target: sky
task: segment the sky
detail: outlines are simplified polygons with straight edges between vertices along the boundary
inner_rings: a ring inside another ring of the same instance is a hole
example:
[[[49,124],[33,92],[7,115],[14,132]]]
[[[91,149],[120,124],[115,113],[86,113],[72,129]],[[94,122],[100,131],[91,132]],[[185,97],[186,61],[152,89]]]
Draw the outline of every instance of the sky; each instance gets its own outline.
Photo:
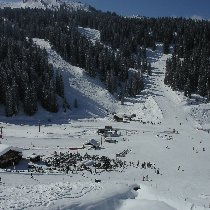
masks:
[[[163,16],[178,17],[182,16],[187,18],[204,19],[210,20],[210,0],[73,0],[78,1],[89,4],[99,10],[115,12],[120,15],[126,16],[130,16],[137,15],[151,17],[161,17]],[[23,1],[21,0],[0,0],[5,2],[18,1]],[[64,0],[69,1],[71,0]]]
[[[210,0],[80,0],[80,2],[88,3],[93,6],[97,9],[104,11],[113,11],[121,15],[131,16],[134,15],[138,15],[152,17],[170,16],[177,17],[177,16],[188,17],[208,19],[210,20]]]

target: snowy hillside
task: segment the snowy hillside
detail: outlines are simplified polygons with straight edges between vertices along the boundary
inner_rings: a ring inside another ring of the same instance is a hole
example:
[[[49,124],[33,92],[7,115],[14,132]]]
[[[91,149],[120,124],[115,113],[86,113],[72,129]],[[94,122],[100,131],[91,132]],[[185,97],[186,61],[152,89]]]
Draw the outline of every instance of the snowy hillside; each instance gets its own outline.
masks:
[[[108,114],[107,111],[112,112],[116,111],[116,106],[117,102],[112,95],[108,92],[100,81],[94,78],[88,76],[83,69],[71,65],[62,59],[55,51],[51,49],[51,47],[49,43],[43,40],[38,39],[34,39],[34,42],[39,46],[46,49],[49,54],[49,62],[53,64],[54,68],[59,70],[62,72],[64,80],[66,92],[66,96],[69,101],[74,101],[76,98],[78,102],[78,108],[73,110],[73,103],[72,106],[73,111],[69,117],[74,118],[74,116],[83,118],[92,117],[104,117]]]
[[[30,8],[49,9],[54,9],[52,10],[58,9],[62,6],[64,6],[68,9],[73,11],[78,10],[82,10],[89,11],[89,6],[86,4],[84,4],[79,2],[60,0],[21,0],[23,1],[15,2],[10,2],[4,1],[0,2],[0,7],[2,8],[6,7],[17,8]]]
[[[78,31],[89,40],[93,43],[97,42],[96,41],[100,42],[100,31],[93,29],[88,28],[78,27]]]
[[[70,155],[74,154],[81,158],[88,154],[90,159],[98,156],[102,156],[121,161],[121,166],[107,170],[94,169],[91,165],[89,170],[76,170],[72,168],[69,172],[53,169],[43,166],[43,172],[28,172],[25,161],[21,162],[16,168],[12,167],[8,170],[0,170],[0,196],[1,202],[0,209],[44,209],[48,210],[55,209],[88,210],[129,210],[133,209],[146,210],[208,210],[210,206],[210,158],[209,153],[210,149],[209,118],[209,104],[202,104],[195,95],[189,100],[184,97],[183,93],[175,92],[163,84],[166,59],[171,56],[162,54],[162,45],[158,43],[156,52],[148,51],[148,58],[153,68],[153,76],[145,77],[146,89],[137,98],[125,98],[125,106],[114,100],[99,81],[89,78],[82,69],[72,66],[64,61],[51,47],[48,42],[38,39],[33,39],[36,44],[46,49],[49,55],[49,61],[64,74],[68,100],[77,97],[79,104],[78,110],[73,108],[72,113],[50,115],[53,124],[45,124],[45,116],[37,115],[30,120],[41,118],[41,129],[39,133],[37,124],[34,120],[34,125],[19,125],[14,122],[5,123],[5,119],[1,117],[0,127],[3,126],[3,136],[2,143],[23,149],[23,157],[27,157],[35,153],[42,156],[43,160],[52,157],[57,153],[56,159],[63,154]],[[117,130],[119,136],[113,137],[117,142],[113,143],[105,142],[103,137],[97,134],[97,130],[103,128],[108,125]],[[133,121],[117,122],[112,120],[112,110],[121,115],[137,114]],[[86,140],[95,139],[102,143],[101,149],[95,150],[83,145]],[[133,186],[141,186],[137,192],[133,191]],[[82,163],[78,157],[77,168]],[[66,118],[68,122],[62,122],[60,118]],[[41,163],[35,167],[41,167]]]

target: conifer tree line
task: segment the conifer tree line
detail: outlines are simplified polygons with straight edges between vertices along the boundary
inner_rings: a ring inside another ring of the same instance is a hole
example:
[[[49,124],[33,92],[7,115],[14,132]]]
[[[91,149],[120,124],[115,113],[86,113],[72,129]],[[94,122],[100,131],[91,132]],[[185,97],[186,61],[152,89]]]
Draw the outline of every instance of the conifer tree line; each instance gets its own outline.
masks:
[[[169,46],[174,45],[174,50],[172,59],[167,61],[167,68],[166,72],[165,83],[178,90],[184,90],[186,95],[190,96],[191,92],[197,92],[202,95],[208,94],[209,86],[209,61],[210,23],[207,21],[197,21],[189,19],[179,18],[126,18],[110,12],[106,13],[94,10],[91,12],[80,11],[74,12],[70,12],[62,8],[56,11],[36,9],[14,9],[6,8],[0,11],[1,26],[0,31],[2,37],[12,39],[15,46],[23,45],[35,49],[31,40],[27,42],[26,37],[30,40],[35,37],[49,40],[55,50],[67,61],[74,65],[85,69],[88,75],[94,77],[99,77],[101,81],[105,83],[108,90],[112,93],[117,93],[122,98],[125,96],[134,96],[140,93],[144,86],[142,73],[151,74],[151,66],[147,61],[146,52],[146,48],[150,47],[154,51],[156,47],[155,42],[163,42],[163,52],[167,54],[170,52]],[[64,97],[63,86],[56,83],[56,78],[62,80],[61,77],[48,72],[53,72],[49,64],[46,68],[49,76],[44,77],[37,74],[40,79],[47,78],[55,82],[47,82],[47,89],[59,95]],[[87,40],[78,30],[78,26],[87,27],[99,30],[101,34],[101,41],[94,44]],[[48,105],[40,99],[38,93],[37,95],[43,106],[52,111],[58,110],[58,106]],[[129,74],[129,68],[137,69],[136,73]],[[36,69],[38,65],[33,64],[34,72],[40,72]],[[6,95],[1,99],[1,103],[5,103]],[[22,102],[23,104],[23,92],[20,92]],[[2,68],[7,68],[5,64],[1,64]],[[13,55],[12,64],[16,60]],[[26,58],[25,62],[31,67]],[[28,111],[33,114],[35,111]],[[22,46],[19,49],[21,52]],[[37,49],[36,51],[42,52]]]
[[[149,64],[147,64],[146,53],[146,48],[139,46],[138,52],[138,56],[122,50],[117,50],[113,48],[104,46],[104,45],[98,42],[94,45],[83,36],[81,34],[78,30],[78,26],[80,25],[80,21],[76,18],[81,12],[70,13],[66,10],[53,11],[49,10],[29,9],[10,9],[8,8],[0,11],[0,15],[4,17],[23,31],[27,37],[36,37],[49,40],[55,50],[67,61],[74,65],[85,69],[88,75],[92,77],[99,77],[102,82],[104,82],[108,90],[112,93],[117,93],[118,95],[133,96],[140,93],[144,89],[143,81],[143,77],[142,73],[147,71],[149,68]],[[136,73],[128,78],[128,72],[129,68],[135,68],[137,69]]]
[[[47,110],[51,112],[57,112],[59,108],[57,102],[57,96],[64,97],[63,77],[57,72],[55,75],[52,65],[48,64],[48,56],[45,50],[42,50],[34,45],[31,39],[27,39],[18,28],[14,27],[8,22],[1,19],[0,22],[0,90],[0,103],[5,105],[5,114],[9,117],[17,114],[21,107],[27,115],[32,115],[36,113],[38,109],[38,102]]]
[[[194,33],[189,31],[189,33],[193,33],[183,38],[185,40],[181,40],[174,46],[174,50],[172,58],[168,59],[166,63],[166,73],[164,83],[171,86],[175,90],[180,90],[184,92],[184,95],[190,98],[192,93],[195,93],[207,98],[207,101],[210,101],[210,49],[209,40],[210,34],[210,29],[208,24],[208,34],[205,28],[200,28],[194,29]],[[188,41],[191,41],[191,44],[189,45]],[[188,39],[187,42],[185,39]]]
[[[163,53],[168,54],[170,51],[170,46],[173,46],[173,57],[167,61],[165,78],[164,82],[175,90],[182,90],[186,96],[191,97],[191,93],[196,93],[202,96],[206,96],[210,102],[210,22],[203,20],[200,21],[196,20],[181,18],[148,18],[144,17],[140,18],[127,18],[121,17],[113,13],[100,13],[97,17],[97,21],[92,15],[87,13],[86,15],[82,14],[78,15],[75,20],[80,21],[80,25],[87,27],[92,27],[101,31],[101,41],[108,45],[112,46],[114,48],[120,48],[124,56],[138,52],[138,47],[141,46],[155,50],[155,43],[159,42],[163,43]]]

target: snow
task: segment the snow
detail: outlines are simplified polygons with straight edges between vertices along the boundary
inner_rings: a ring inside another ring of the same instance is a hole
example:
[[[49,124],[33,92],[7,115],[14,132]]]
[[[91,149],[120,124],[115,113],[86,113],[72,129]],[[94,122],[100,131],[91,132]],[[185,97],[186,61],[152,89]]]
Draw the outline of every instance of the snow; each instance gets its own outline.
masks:
[[[46,9],[50,9],[54,10],[59,9],[61,5],[65,4],[65,5],[68,9],[73,11],[82,10],[89,11],[89,6],[86,4],[78,2],[61,0],[27,0],[23,1],[13,2],[8,2],[4,1],[0,2],[0,8],[10,7],[13,8],[31,8]]]
[[[88,28],[78,27],[79,32],[94,44],[97,42],[95,41],[100,42],[100,31],[94,29]]]
[[[85,145],[86,144],[90,144],[96,147],[99,147],[100,145],[100,143],[94,139],[93,139],[86,141]]]
[[[2,143],[23,149],[23,157],[28,157],[34,153],[40,155],[43,159],[51,155],[56,151],[60,153],[70,152],[74,153],[104,156],[115,159],[117,154],[123,154],[123,157],[116,157],[127,162],[126,166],[107,171],[103,170],[97,173],[86,171],[69,172],[68,174],[64,171],[46,171],[42,173],[34,172],[31,178],[31,173],[24,169],[24,161],[15,167],[15,171],[12,166],[8,171],[0,169],[0,176],[2,180],[0,184],[0,209],[60,209],[83,210],[106,210],[110,209],[121,210],[134,209],[153,210],[202,210],[209,209],[210,199],[210,158],[209,153],[210,149],[209,118],[210,103],[205,103],[195,95],[189,100],[184,97],[183,93],[174,91],[163,83],[166,59],[172,55],[161,54],[162,44],[158,44],[155,53],[148,49],[148,57],[153,69],[152,75],[144,78],[146,82],[146,89],[135,98],[126,98],[124,106],[117,101],[105,90],[103,85],[99,80],[90,78],[83,69],[71,65],[66,62],[53,50],[48,42],[40,39],[33,39],[36,44],[46,49],[49,55],[49,62],[64,75],[67,98],[71,103],[74,98],[78,99],[79,109],[74,108],[65,114],[61,111],[54,115],[42,110],[33,117],[19,116],[11,118],[4,118],[0,111],[0,126],[3,126],[3,136]],[[103,137],[97,134],[97,129],[110,125],[122,135],[115,137],[117,144],[106,143]],[[133,121],[121,122],[113,121],[112,111],[118,114],[126,115],[137,114]],[[99,151],[88,147],[81,149],[84,142],[91,139],[101,142],[101,137],[103,142]],[[143,162],[150,162],[152,167],[141,168]],[[135,184],[140,186],[138,192],[132,190]],[[41,120],[41,131],[38,132],[38,120]],[[75,151],[68,150],[69,148],[79,148]],[[143,176],[148,177],[148,181],[143,181]],[[51,120],[50,124],[47,120],[49,116]],[[97,184],[95,180],[102,180]],[[156,174],[158,169],[160,173]]]
[[[123,206],[120,210],[134,209],[143,210],[149,209],[150,210],[175,210],[175,209],[169,206],[163,202],[158,202],[154,200],[146,200],[140,199],[142,200],[130,200],[130,203],[128,200]]]
[[[56,52],[52,50],[50,44],[43,40],[38,39],[34,39],[34,42],[41,47],[45,48],[49,54],[49,63],[52,63],[54,68],[60,70],[63,75],[65,85],[66,93],[66,97],[68,101],[72,101],[72,99],[77,99],[79,108],[78,109],[74,109],[70,116],[71,118],[76,117],[90,117],[107,116],[107,111],[114,112],[116,108],[116,101],[114,97],[107,91],[102,83],[97,79],[91,78],[87,75],[83,69],[71,65],[62,59]],[[72,109],[73,107],[73,101],[72,103]]]

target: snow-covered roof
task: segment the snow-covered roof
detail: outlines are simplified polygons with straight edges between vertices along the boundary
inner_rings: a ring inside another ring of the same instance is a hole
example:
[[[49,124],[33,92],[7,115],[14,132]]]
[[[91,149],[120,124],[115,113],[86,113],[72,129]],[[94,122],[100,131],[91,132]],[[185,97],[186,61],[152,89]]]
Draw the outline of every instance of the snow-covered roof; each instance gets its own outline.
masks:
[[[11,150],[19,152],[21,152],[23,151],[19,148],[7,145],[3,144],[0,144],[0,156],[4,155],[6,153]]]
[[[86,144],[90,144],[96,147],[99,147],[100,145],[100,143],[94,139],[90,139],[92,140],[88,140],[86,143]]]

